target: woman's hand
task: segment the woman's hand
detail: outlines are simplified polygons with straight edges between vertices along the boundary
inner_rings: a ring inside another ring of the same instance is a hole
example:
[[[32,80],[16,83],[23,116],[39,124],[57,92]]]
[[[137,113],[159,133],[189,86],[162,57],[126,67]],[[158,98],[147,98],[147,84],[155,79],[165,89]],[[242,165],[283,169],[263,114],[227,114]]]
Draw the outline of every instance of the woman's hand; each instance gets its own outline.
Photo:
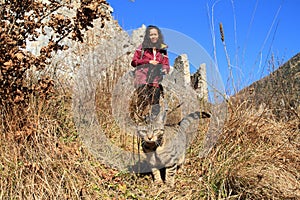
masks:
[[[150,60],[149,63],[150,64],[156,65],[160,63],[159,62],[155,60]]]

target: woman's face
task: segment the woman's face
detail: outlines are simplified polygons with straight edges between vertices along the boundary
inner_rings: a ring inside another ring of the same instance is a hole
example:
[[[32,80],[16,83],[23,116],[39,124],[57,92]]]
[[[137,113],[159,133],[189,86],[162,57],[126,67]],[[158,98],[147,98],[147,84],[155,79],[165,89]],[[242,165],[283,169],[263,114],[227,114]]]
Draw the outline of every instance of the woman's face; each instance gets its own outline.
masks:
[[[150,29],[150,39],[152,43],[157,43],[159,37],[158,30],[154,28],[152,29]]]

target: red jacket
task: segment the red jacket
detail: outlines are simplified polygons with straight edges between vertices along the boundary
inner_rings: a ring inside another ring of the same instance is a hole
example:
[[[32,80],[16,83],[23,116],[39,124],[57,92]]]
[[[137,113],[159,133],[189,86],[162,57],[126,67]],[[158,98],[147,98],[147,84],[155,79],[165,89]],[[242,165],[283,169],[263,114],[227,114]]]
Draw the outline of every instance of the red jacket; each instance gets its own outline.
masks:
[[[136,68],[135,73],[135,85],[148,84],[158,87],[162,77],[159,73],[155,73],[154,78],[153,76],[149,82],[149,74],[150,70],[160,70],[165,69],[169,74],[170,69],[169,60],[168,58],[166,49],[161,49],[156,51],[155,59],[154,59],[154,55],[151,49],[146,49],[142,51],[142,47],[140,45],[139,47],[135,52],[132,60],[131,65]],[[149,60],[155,60],[159,62],[159,64],[157,65],[153,65],[149,64]]]

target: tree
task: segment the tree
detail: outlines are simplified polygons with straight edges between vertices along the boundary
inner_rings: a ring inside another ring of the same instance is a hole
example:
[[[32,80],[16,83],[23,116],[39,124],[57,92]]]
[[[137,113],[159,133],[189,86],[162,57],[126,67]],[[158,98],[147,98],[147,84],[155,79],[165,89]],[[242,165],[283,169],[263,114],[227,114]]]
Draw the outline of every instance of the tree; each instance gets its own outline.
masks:
[[[2,0],[0,10],[0,80],[0,107],[1,113],[6,113],[11,111],[13,107],[17,107],[17,112],[22,114],[29,104],[30,97],[37,95],[41,97],[48,98],[52,93],[55,82],[45,75],[38,78],[36,82],[29,80],[27,76],[28,70],[33,69],[38,72],[42,72],[50,62],[52,53],[60,50],[64,50],[69,47],[61,45],[61,41],[67,37],[74,40],[83,42],[84,31],[93,27],[92,21],[101,17],[102,29],[105,24],[105,20],[110,20],[111,14],[102,9],[108,5],[105,0],[80,0],[76,12],[76,16],[71,18],[55,12],[62,7],[70,9],[74,9],[72,3],[56,0],[41,1],[37,0]],[[49,40],[47,45],[41,48],[39,56],[31,54],[26,48],[27,42],[37,40],[40,34],[46,34],[45,27],[52,29],[53,34]]]

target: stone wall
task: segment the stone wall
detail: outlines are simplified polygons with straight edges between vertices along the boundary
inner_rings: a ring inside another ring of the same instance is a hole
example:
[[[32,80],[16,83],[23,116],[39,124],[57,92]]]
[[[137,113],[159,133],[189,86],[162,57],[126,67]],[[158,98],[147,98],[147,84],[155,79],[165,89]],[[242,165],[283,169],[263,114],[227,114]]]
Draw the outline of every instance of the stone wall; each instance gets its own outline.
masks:
[[[178,56],[175,60],[173,68],[175,68],[171,71],[171,75],[174,82],[175,83],[182,86],[183,88],[190,87],[194,89],[197,94],[198,99],[202,100],[206,102],[208,101],[208,91],[206,73],[206,65],[207,64],[203,63],[200,65],[198,70],[193,74],[190,73],[190,69],[188,57],[186,54],[183,54]]]

